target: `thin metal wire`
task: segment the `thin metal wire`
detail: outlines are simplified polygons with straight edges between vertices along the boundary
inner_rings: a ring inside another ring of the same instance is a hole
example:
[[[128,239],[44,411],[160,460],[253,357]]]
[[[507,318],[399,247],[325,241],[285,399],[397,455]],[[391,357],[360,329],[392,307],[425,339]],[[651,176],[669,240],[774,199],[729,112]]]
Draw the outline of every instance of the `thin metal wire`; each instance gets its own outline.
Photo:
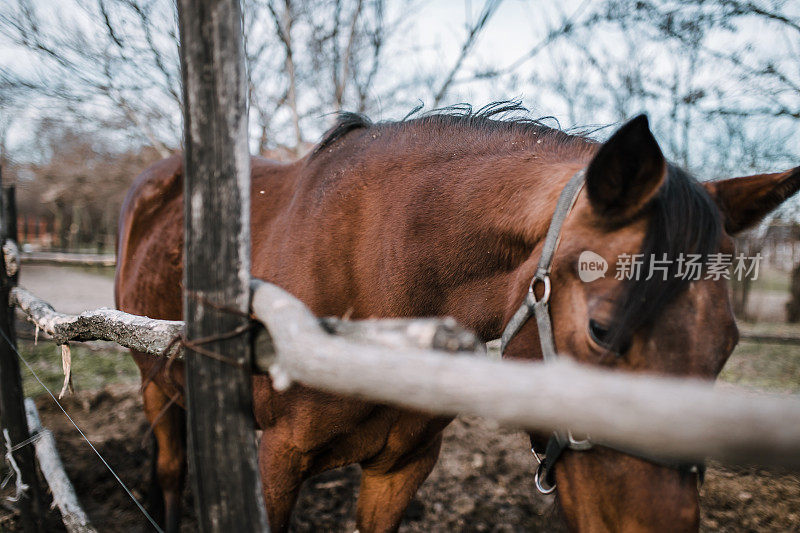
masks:
[[[14,452],[22,448],[27,445],[32,443],[40,439],[44,435],[40,432],[37,432],[27,439],[12,447],[10,451]]]
[[[39,377],[28,362],[20,353],[2,329],[0,329],[0,334],[28,369],[37,381],[48,394],[93,451],[109,471],[153,527],[159,533],[164,533],[157,523],[132,493],[105,459],[90,441],[50,390]]]

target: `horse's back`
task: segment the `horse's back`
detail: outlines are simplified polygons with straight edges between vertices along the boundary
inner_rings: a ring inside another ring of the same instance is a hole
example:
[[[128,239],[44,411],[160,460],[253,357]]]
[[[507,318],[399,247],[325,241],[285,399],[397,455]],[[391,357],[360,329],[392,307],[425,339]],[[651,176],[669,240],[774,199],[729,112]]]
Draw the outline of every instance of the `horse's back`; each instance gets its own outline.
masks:
[[[183,262],[183,154],[176,154],[152,165],[139,175],[129,191],[123,204],[119,223],[115,293],[117,307],[127,312],[162,319],[180,320],[182,316],[181,301],[181,286]],[[251,159],[251,191],[252,207],[251,226],[255,233],[269,226],[291,197],[295,166],[255,157]]]

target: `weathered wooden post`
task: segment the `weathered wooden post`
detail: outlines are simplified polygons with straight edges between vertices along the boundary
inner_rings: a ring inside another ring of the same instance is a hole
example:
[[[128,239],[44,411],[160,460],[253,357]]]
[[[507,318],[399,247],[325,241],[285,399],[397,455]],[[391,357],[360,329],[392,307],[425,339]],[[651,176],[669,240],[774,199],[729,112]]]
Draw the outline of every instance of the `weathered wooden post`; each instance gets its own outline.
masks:
[[[203,340],[202,344],[186,350],[186,383],[188,402],[189,458],[200,531],[225,533],[268,530],[255,449],[251,383],[251,359],[249,323],[250,241],[249,155],[247,141],[246,81],[239,0],[178,0],[184,106],[185,161],[184,206],[184,312],[188,342]]]
[[[13,446],[26,441],[30,436],[25,411],[19,361],[15,352],[16,342],[14,326],[14,308],[9,305],[9,292],[16,283],[18,275],[17,270],[7,270],[6,265],[19,259],[7,257],[17,242],[17,224],[14,187],[2,188],[0,227],[0,330],[3,334],[0,338],[0,415],[2,419],[2,429],[8,432],[8,440]],[[20,480],[15,480],[28,486],[17,503],[20,512],[23,529],[27,532],[35,532],[44,531],[45,516],[41,490],[36,469],[33,446],[24,446],[12,453],[13,459],[19,469]],[[6,438],[2,438],[3,448],[7,446]],[[3,182],[0,176],[0,187]],[[3,246],[8,242],[10,247]]]

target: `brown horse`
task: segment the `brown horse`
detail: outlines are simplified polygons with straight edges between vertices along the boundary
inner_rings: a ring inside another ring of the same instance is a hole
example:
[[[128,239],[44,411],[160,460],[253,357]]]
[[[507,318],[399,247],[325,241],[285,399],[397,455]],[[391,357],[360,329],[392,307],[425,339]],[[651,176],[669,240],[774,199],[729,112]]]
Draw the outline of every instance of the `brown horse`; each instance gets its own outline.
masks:
[[[630,370],[714,379],[738,340],[725,279],[618,281],[612,274],[588,284],[580,281],[577,266],[581,251],[594,250],[613,264],[620,254],[644,253],[675,260],[680,253],[732,253],[731,236],[753,225],[800,187],[800,170],[701,184],[666,162],[643,116],[630,121],[603,144],[524,120],[499,120],[497,113],[517,109],[508,105],[495,105],[476,113],[441,112],[396,123],[372,124],[360,116],[345,114],[309,156],[288,164],[252,158],[252,275],[287,288],[319,315],[365,317],[452,316],[487,340],[497,338],[526,294],[559,193],[575,172],[586,168],[586,184],[562,230],[553,265],[551,311],[557,350],[585,363]],[[448,419],[332,395],[296,385],[284,392],[274,392],[268,375],[253,377],[255,420],[264,434],[258,451],[266,505],[272,530],[286,531],[299,488],[308,476],[355,462],[363,467],[357,507],[357,527],[363,532],[396,530],[408,503],[434,466]],[[555,468],[562,509],[571,528],[584,531],[697,530],[699,518],[696,476],[602,447],[585,452],[566,451]],[[153,165],[136,180],[121,214],[116,294],[118,308],[132,313],[166,319],[181,319],[182,237],[182,158],[179,154]],[[157,441],[156,474],[163,493],[168,531],[176,531],[185,469],[182,368],[177,364],[169,377],[161,372],[144,387],[144,405]],[[536,322],[529,321],[507,347],[508,357],[541,359]],[[149,355],[133,353],[145,377],[157,362]]]

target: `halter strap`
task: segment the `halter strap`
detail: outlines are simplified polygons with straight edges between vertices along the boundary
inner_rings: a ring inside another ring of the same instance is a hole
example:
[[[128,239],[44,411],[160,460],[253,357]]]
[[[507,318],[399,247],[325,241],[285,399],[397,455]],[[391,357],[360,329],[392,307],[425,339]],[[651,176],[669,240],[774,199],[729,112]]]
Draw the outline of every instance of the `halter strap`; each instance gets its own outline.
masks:
[[[549,312],[550,274],[553,259],[560,240],[562,225],[571,211],[584,184],[585,170],[580,170],[573,175],[561,192],[547,232],[535,274],[531,282],[524,302],[511,319],[502,334],[501,339],[501,355],[503,354],[508,343],[519,331],[532,315],[536,316],[543,357],[546,362],[554,360],[557,356],[555,349]],[[543,283],[545,292],[541,299],[537,300],[535,293],[535,285],[539,282]]]

